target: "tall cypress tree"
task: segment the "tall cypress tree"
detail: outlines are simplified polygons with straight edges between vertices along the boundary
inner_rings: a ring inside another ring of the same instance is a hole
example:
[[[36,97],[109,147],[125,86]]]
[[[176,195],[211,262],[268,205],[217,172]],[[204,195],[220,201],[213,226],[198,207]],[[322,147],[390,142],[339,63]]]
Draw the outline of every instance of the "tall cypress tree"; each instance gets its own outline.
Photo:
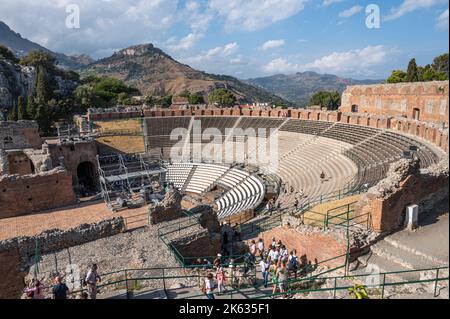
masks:
[[[36,85],[36,101],[38,105],[43,104],[47,102],[51,99],[51,92],[48,81],[47,81],[45,69],[42,65],[37,66]]]
[[[419,80],[419,74],[417,64],[415,58],[413,58],[409,63],[408,65],[407,74],[406,78],[407,82],[418,82]]]
[[[45,104],[39,104],[37,107],[35,120],[36,120],[39,126],[40,131],[44,134],[48,134],[50,131],[51,126],[52,122],[50,118],[48,106]]]
[[[24,98],[21,96],[19,96],[18,101],[18,120],[28,120],[29,118],[25,104]]]
[[[18,120],[18,116],[16,107],[17,106],[13,105],[8,115],[8,120],[11,121],[16,121]]]
[[[33,95],[30,93],[29,92],[27,99],[27,112],[29,119],[30,119],[34,120],[36,117],[36,104],[35,104]]]

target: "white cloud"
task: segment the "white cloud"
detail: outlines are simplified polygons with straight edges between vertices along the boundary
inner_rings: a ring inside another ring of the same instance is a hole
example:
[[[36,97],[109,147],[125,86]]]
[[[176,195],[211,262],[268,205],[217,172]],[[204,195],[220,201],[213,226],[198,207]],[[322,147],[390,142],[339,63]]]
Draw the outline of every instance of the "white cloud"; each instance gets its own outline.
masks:
[[[285,40],[281,39],[279,40],[271,40],[267,41],[261,46],[259,48],[260,51],[264,51],[275,48],[283,46],[285,44]]]
[[[442,14],[438,16],[436,24],[436,26],[438,30],[442,30],[444,31],[449,29],[449,8],[442,13]]]
[[[224,46],[226,47],[223,48],[223,52],[225,56],[228,56],[233,54],[237,52],[239,48],[239,45],[236,43],[230,43]]]
[[[301,66],[298,64],[292,63],[283,58],[278,58],[271,61],[267,64],[263,66],[264,73],[265,72],[270,74],[277,73],[283,73],[287,74],[294,73],[300,70],[301,70]]]
[[[339,3],[345,1],[343,0],[324,0],[322,4],[323,7],[327,7],[336,3]]]
[[[107,52],[107,48],[123,48],[130,45],[162,40],[166,37],[166,33],[177,21],[177,0],[116,0],[110,1],[74,0],[42,0],[38,1],[20,0],[1,0],[0,19],[9,25],[14,31],[19,32],[25,37],[31,40],[47,46],[51,50],[66,53],[88,53],[96,57],[113,52]],[[67,15],[65,11],[66,6],[75,2],[80,8],[80,29],[69,29],[64,25]]]
[[[362,11],[364,7],[357,5],[350,8],[339,13],[339,17],[344,18],[348,18]]]
[[[225,29],[228,31],[240,30],[249,31],[254,31],[262,29],[272,24],[289,18],[297,14],[304,9],[304,5],[308,0],[229,0],[225,1],[221,0],[210,0],[209,8],[225,19]]]
[[[404,0],[402,4],[397,8],[392,8],[390,14],[383,18],[387,21],[396,19],[401,17],[404,15],[419,9],[423,9],[432,7],[438,5],[447,3],[448,5],[448,0]]]
[[[334,52],[328,55],[318,59],[306,65],[304,68],[318,71],[319,72],[344,74],[342,73],[361,74],[368,74],[372,73],[371,68],[386,63],[391,55],[395,53],[394,49],[386,47],[382,45],[376,46],[368,46],[362,49],[358,49],[341,52]]]
[[[191,33],[186,36],[186,37],[182,38],[178,43],[175,38],[170,38],[166,43],[167,47],[170,49],[174,51],[187,50],[192,48],[197,42],[199,40],[203,37],[203,34]]]
[[[335,52],[317,59],[310,63],[304,64],[297,63],[280,57],[271,61],[262,68],[265,73],[272,74],[280,73],[291,74],[296,72],[315,71],[322,73],[358,76],[361,75],[370,75],[374,74],[373,68],[385,64],[397,50],[380,45],[378,46],[368,46],[362,49],[358,49],[341,52]]]

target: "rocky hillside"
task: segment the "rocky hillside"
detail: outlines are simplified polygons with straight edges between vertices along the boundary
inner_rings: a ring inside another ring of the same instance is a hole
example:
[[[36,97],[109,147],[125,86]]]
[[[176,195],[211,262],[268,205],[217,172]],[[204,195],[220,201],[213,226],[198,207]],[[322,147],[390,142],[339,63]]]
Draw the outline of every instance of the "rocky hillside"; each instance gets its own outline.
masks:
[[[300,106],[306,106],[313,94],[319,91],[337,91],[341,94],[348,85],[371,84],[379,83],[382,81],[372,80],[358,80],[342,78],[334,75],[326,74],[320,74],[313,72],[305,72],[303,73],[297,73],[290,75],[285,75],[281,74],[268,77],[256,78],[247,80],[246,82],[252,85],[257,86],[266,90]]]
[[[178,62],[161,50],[155,47],[151,44],[145,44],[124,49],[107,58],[102,59],[87,66],[80,69],[81,75],[93,75],[110,76],[118,78],[124,81],[127,85],[135,87],[140,90],[141,94],[148,95],[152,94],[161,96],[171,94],[175,95],[187,90],[192,93],[197,92],[203,94],[205,97],[216,88],[226,88],[232,91],[236,96],[240,102],[266,101],[271,102],[281,102],[288,103],[281,98],[262,89],[229,76],[208,74],[194,69],[188,66]]]
[[[69,56],[59,53],[53,52],[42,46],[38,44],[23,38],[20,34],[15,32],[9,28],[10,27],[0,20],[0,44],[1,44],[9,48],[16,56],[20,57],[34,50],[39,50],[50,53],[56,57],[60,67],[68,69],[73,69],[78,68],[93,62],[93,59],[87,55]]]
[[[30,91],[33,95],[35,91],[36,73],[36,69],[31,66],[23,66],[9,60],[0,57],[0,109],[7,108],[5,109],[10,109],[12,105],[16,105],[19,96],[27,97]],[[53,83],[55,83],[56,88],[61,96],[68,96],[71,94],[78,84],[62,76],[63,72],[60,74],[49,74]]]

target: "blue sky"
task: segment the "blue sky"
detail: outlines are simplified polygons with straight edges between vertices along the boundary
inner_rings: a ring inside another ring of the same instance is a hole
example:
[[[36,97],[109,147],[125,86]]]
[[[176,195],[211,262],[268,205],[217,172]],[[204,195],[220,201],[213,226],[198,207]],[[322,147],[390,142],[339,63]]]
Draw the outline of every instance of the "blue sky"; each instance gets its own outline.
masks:
[[[95,58],[105,57],[120,49],[131,45],[151,42],[182,62],[204,71],[231,75],[246,78],[283,73],[287,74],[308,70],[361,79],[369,78],[376,79],[385,78],[392,69],[405,68],[410,58],[415,57],[420,65],[430,63],[434,57],[449,50],[448,33],[448,0],[392,0],[386,1],[322,0],[41,0],[37,1],[21,0],[1,0],[0,20],[4,21],[16,32],[55,51],[71,54],[87,53]],[[366,28],[366,7],[370,4],[376,4],[381,10],[381,24],[379,29]],[[80,28],[70,29],[65,26],[67,14],[66,9],[69,4],[77,4],[80,10]]]

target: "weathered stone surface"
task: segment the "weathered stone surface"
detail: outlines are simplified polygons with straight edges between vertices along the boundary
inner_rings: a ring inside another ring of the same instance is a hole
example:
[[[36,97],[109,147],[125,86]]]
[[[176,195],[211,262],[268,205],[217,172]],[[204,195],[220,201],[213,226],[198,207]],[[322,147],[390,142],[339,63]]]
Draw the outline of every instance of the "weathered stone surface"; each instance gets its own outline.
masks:
[[[149,210],[150,220],[152,224],[155,224],[176,219],[185,215],[182,212],[181,202],[182,200],[182,196],[177,190],[173,189],[174,190],[169,190],[166,194],[164,198],[160,203],[156,204],[150,205]]]
[[[61,168],[57,168],[49,171],[34,175],[4,175],[0,176],[0,218],[13,217],[46,210],[50,208],[62,207],[77,203],[77,199],[72,187],[72,178],[69,172]]]
[[[405,218],[405,209],[407,205],[415,204],[419,204],[419,214],[429,211],[432,207],[448,195],[449,172],[448,171],[448,158],[444,158],[440,162],[429,167],[427,170],[419,171],[417,161],[413,160],[402,160],[392,165],[385,179],[381,181],[362,196],[356,206],[357,214],[363,215],[367,214],[371,216],[373,230],[379,233],[390,232],[403,226],[403,222]]]

